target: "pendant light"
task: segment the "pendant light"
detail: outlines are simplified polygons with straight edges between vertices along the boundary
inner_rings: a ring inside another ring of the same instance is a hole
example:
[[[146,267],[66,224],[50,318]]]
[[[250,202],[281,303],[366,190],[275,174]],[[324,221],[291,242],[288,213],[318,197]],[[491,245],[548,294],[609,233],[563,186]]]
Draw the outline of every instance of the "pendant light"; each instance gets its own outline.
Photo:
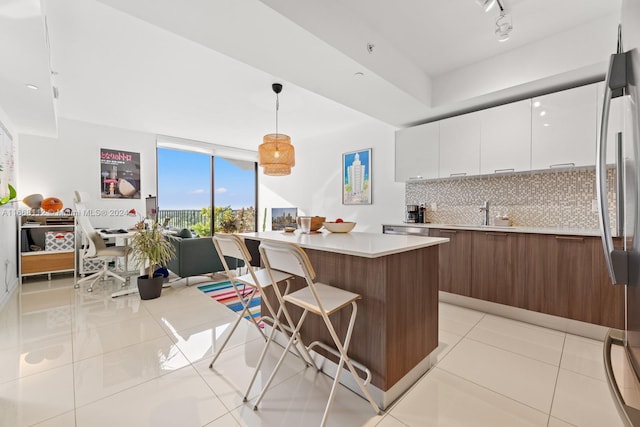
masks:
[[[291,169],[295,164],[295,152],[294,148],[291,144],[291,140],[289,136],[285,134],[278,133],[278,126],[279,94],[282,90],[282,85],[277,83],[273,83],[272,88],[276,95],[276,133],[268,134],[263,137],[263,142],[259,147],[259,165],[263,167],[264,174],[274,176],[284,176],[291,174]]]

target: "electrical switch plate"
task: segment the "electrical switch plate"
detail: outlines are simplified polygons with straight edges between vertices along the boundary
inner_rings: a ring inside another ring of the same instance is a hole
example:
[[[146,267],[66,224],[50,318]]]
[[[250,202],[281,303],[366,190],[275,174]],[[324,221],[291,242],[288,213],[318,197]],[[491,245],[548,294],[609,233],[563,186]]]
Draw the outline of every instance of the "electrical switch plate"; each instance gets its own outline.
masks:
[[[437,203],[433,202],[432,204],[431,202],[431,210],[435,212],[436,210],[437,212]]]
[[[597,199],[593,199],[592,202],[592,206],[591,208],[592,212],[597,213],[598,211],[598,203]]]

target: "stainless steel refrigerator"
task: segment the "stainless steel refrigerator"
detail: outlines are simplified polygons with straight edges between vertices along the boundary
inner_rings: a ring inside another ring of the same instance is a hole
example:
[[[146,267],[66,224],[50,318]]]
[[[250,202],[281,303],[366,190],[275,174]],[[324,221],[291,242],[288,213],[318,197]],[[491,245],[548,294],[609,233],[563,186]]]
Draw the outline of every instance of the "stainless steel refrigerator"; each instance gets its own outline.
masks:
[[[614,395],[619,412],[627,424],[640,426],[640,402],[631,398],[631,393],[620,393],[635,389],[640,390],[640,211],[639,207],[640,197],[640,0],[623,0],[622,5],[617,52],[611,56],[609,70],[607,75],[602,118],[597,154],[596,181],[600,218],[600,227],[607,266],[614,286],[625,286],[626,302],[625,330],[621,333],[615,330],[609,331],[604,348],[604,360],[610,389]],[[614,143],[615,147],[616,217],[610,219],[607,196],[607,146]],[[611,363],[611,344],[623,345],[631,370],[631,375],[615,378]],[[621,129],[612,134],[612,126]]]

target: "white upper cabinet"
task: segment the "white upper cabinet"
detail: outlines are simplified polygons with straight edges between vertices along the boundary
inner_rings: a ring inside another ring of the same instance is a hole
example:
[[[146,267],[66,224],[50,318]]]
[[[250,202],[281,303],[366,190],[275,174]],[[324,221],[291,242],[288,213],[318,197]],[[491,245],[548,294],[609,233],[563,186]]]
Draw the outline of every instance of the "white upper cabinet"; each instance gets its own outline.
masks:
[[[481,118],[480,159],[480,174],[489,174],[507,172],[526,171],[531,169],[531,99],[507,104],[480,111]]]
[[[481,120],[481,112],[475,112],[445,119],[440,121],[440,178],[460,176],[478,175],[480,172],[480,142]]]
[[[607,164],[615,164],[616,142],[618,133],[622,133],[624,125],[623,116],[623,97],[613,98],[610,105],[607,138]],[[597,139],[600,139],[600,133],[603,107],[605,83],[603,82],[597,84]]]
[[[542,96],[532,99],[532,170],[560,167],[579,166],[595,166],[597,99],[596,85],[592,84]]]
[[[395,140],[395,181],[402,182],[417,179],[431,179],[438,178],[439,154],[439,122],[433,122],[422,125],[403,129],[396,131]]]

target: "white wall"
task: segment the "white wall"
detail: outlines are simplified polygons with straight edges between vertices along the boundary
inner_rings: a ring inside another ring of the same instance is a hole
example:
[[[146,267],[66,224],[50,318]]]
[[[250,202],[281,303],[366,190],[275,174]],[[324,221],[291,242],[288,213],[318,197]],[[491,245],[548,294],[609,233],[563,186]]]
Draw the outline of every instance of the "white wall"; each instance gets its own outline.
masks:
[[[292,140],[296,153],[296,165],[289,176],[281,177],[265,176],[259,167],[259,218],[258,229],[262,231],[262,220],[265,206],[267,210],[267,224],[266,229],[270,231],[271,217],[271,208],[298,207],[298,215],[312,215],[325,216],[329,222],[339,217],[347,221],[357,221],[355,231],[370,232],[381,232],[381,223],[397,223],[403,219],[404,201],[404,183],[394,183],[394,128],[374,119],[366,119],[362,124],[335,133],[317,136],[302,140]],[[371,205],[342,205],[341,185],[342,153],[372,147],[372,188],[373,192]]]
[[[509,51],[437,77],[433,79],[432,106],[436,107],[463,101],[476,97],[518,86],[544,79],[573,70],[578,70],[600,63],[606,64],[610,55],[616,50],[618,15],[611,15],[568,30],[562,33]],[[514,39],[518,23],[514,23]],[[603,65],[602,74],[607,70]]]
[[[2,308],[17,287],[18,282],[17,273],[17,225],[15,204],[10,204],[0,207],[0,235],[2,239],[0,246],[0,308]],[[7,128],[13,139],[13,144],[18,144],[18,139],[15,130],[15,128],[2,108],[0,106],[0,122]],[[2,185],[5,186],[7,183],[3,181]],[[15,187],[18,183],[13,183]]]
[[[18,169],[21,197],[34,193],[39,193],[46,197],[59,197],[65,206],[74,210],[73,199],[73,190],[79,190],[88,193],[91,199],[86,205],[88,210],[102,211],[101,216],[92,218],[92,223],[95,227],[124,228],[134,224],[138,219],[121,214],[134,207],[137,211],[145,212],[145,197],[150,194],[156,195],[156,139],[155,135],[64,119],[60,119],[58,139],[29,135],[21,135]],[[100,199],[100,148],[115,149],[140,153],[141,167],[141,199]]]

